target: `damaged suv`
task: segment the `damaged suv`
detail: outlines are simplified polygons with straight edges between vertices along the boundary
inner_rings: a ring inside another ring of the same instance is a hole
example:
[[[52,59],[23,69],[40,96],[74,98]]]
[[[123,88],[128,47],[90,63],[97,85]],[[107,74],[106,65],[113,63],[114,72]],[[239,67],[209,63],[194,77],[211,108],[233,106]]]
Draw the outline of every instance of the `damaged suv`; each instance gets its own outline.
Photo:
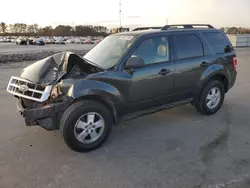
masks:
[[[210,25],[191,25],[179,25],[165,26],[161,29],[151,30],[142,30],[111,35],[98,44],[83,57],[70,52],[62,52],[33,63],[22,71],[20,77],[11,77],[6,91],[12,94],[18,99],[18,107],[25,120],[27,126],[38,125],[48,130],[55,130],[60,129],[67,145],[75,151],[86,152],[100,147],[108,137],[113,126],[124,120],[129,119],[179,105],[190,103],[202,114],[209,115],[216,113],[220,108],[223,102],[225,93],[234,85],[237,74],[236,70],[237,60],[235,52],[230,42],[224,32],[214,28]]]

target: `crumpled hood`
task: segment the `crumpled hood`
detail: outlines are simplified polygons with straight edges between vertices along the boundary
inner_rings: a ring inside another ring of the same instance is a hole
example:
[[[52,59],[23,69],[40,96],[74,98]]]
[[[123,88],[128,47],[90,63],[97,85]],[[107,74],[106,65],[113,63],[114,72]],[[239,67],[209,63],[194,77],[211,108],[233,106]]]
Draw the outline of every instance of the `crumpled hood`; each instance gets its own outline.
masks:
[[[56,82],[63,76],[67,73],[69,61],[73,62],[72,61],[77,55],[77,58],[81,60],[81,63],[88,64],[88,66],[95,66],[88,63],[81,58],[81,57],[74,53],[70,52],[61,52],[48,57],[38,61],[34,63],[23,69],[21,73],[21,77],[30,81],[37,84],[48,84],[46,85],[52,84]]]
[[[21,77],[30,81],[37,84],[48,84],[52,82],[53,82],[54,72],[55,72],[61,75],[66,73],[63,69],[63,65],[68,56],[72,53],[70,52],[61,52],[48,57],[38,61],[28,66],[22,70]]]

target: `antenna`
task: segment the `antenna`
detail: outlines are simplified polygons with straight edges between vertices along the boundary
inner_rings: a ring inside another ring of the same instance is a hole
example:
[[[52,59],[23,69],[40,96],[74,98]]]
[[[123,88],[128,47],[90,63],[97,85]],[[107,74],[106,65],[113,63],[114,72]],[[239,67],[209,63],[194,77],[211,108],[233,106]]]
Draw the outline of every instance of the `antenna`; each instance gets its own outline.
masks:
[[[121,0],[119,0],[119,17],[120,25],[120,29],[122,27],[121,24]]]

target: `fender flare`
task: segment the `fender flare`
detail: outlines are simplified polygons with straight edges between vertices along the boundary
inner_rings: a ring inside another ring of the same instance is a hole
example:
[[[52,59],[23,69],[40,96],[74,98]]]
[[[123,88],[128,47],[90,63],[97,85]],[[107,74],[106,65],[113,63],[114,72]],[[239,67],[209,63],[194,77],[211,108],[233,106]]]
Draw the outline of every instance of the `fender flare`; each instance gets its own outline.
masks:
[[[229,87],[230,83],[230,74],[229,70],[225,69],[225,67],[219,64],[214,64],[210,66],[203,72],[203,73],[200,78],[200,80],[197,86],[196,93],[196,94],[200,94],[200,93],[205,86],[211,79],[216,78],[221,78],[226,79],[226,83],[228,84],[226,87],[226,91]]]
[[[113,118],[114,120],[115,125],[116,124],[120,109],[121,109],[124,104],[124,99],[120,92],[116,88],[111,85],[107,83],[94,80],[90,80],[80,79],[77,80],[73,79],[65,79],[60,83],[63,92],[69,97],[76,101],[79,100],[87,99],[92,100],[96,100],[100,102],[106,106],[112,113]]]

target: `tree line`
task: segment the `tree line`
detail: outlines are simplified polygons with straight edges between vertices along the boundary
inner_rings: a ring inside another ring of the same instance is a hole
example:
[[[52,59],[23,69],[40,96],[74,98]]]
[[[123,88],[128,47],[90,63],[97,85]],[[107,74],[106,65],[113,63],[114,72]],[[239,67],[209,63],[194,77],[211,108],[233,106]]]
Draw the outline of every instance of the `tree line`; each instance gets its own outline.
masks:
[[[250,34],[250,28],[236,27],[221,27],[223,28],[219,28],[224,31],[228,34]]]
[[[49,26],[42,27],[37,24],[32,24],[30,25],[23,23],[7,24],[1,21],[0,26],[0,36],[106,36],[108,32],[107,28],[103,26],[83,25],[77,25],[73,27],[69,25],[59,25],[54,28],[53,27]]]
[[[108,31],[107,27],[103,26],[83,25],[77,25],[73,27],[69,25],[59,25],[54,28],[50,26],[48,26],[42,27],[37,24],[32,24],[30,25],[23,23],[7,24],[1,21],[0,26],[0,36],[104,36],[108,35]],[[228,34],[250,34],[250,28],[236,27],[221,27],[223,28],[219,28],[224,31]]]

